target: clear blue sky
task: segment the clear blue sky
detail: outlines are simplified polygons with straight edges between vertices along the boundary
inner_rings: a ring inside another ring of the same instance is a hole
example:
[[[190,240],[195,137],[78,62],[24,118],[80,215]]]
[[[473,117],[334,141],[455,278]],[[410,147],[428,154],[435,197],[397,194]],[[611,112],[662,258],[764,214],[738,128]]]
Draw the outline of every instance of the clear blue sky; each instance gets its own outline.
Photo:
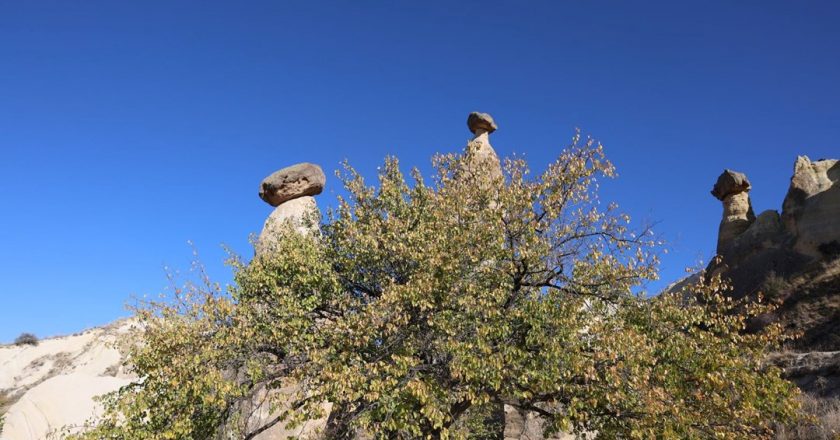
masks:
[[[605,187],[603,197],[616,201],[638,221],[655,221],[672,248],[662,265],[665,280],[678,279],[684,267],[711,257],[722,207],[708,192],[723,167],[748,173],[756,211],[780,207],[797,153],[817,158],[840,156],[840,5],[837,1],[606,2],[602,1],[327,2],[43,1],[0,2],[0,340],[8,341],[24,330],[43,336],[73,332],[126,315],[124,305],[131,295],[156,294],[167,285],[162,266],[189,269],[192,239],[214,278],[228,282],[221,243],[249,257],[248,233],[257,232],[271,209],[257,197],[258,182],[272,171],[303,160],[319,163],[330,173],[346,158],[368,176],[388,153],[428,172],[431,154],[459,150],[469,137],[464,118],[475,109],[493,114],[500,126],[492,141],[500,154],[523,153],[537,171],[556,156],[577,126],[601,140],[621,175]],[[335,202],[335,178],[318,200],[323,207]]]

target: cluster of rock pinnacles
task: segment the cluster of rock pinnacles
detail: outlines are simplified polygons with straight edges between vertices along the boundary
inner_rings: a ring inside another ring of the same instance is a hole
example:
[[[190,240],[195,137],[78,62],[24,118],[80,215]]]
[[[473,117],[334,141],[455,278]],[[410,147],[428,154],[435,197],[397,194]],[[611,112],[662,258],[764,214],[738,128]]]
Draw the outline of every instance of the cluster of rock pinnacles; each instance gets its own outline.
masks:
[[[782,275],[794,273],[809,264],[840,257],[840,161],[831,159],[812,161],[807,156],[801,156],[796,159],[789,189],[783,202],[781,214],[775,210],[767,210],[756,216],[753,211],[749,193],[752,185],[743,173],[727,170],[720,175],[711,193],[723,203],[723,217],[720,224],[717,245],[717,253],[720,259],[710,265],[710,273],[723,272],[732,279],[737,291],[747,292],[756,288],[756,284],[770,271]]]
[[[317,227],[309,213],[318,213],[318,208],[314,197],[322,192],[326,183],[326,177],[320,166],[310,163],[299,163],[274,172],[263,180],[260,185],[259,195],[262,200],[275,208],[266,221],[256,243],[256,250],[258,254],[270,248],[279,233],[279,228],[287,227],[290,223],[300,233],[312,233]],[[497,125],[488,113],[472,112],[468,117],[467,124],[474,137],[466,145],[465,152],[471,156],[476,167],[487,171],[493,176],[501,176],[500,161],[489,140],[489,134],[497,130]]]

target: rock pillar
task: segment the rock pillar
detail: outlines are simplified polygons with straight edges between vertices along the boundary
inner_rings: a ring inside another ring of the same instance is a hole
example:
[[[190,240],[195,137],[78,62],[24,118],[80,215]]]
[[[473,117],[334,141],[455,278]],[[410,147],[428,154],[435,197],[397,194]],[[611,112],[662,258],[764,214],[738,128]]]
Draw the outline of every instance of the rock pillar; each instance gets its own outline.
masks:
[[[465,152],[469,171],[485,174],[492,178],[501,178],[502,174],[500,161],[495,151],[490,143],[489,135],[497,129],[497,125],[491,116],[487,113],[473,112],[468,116],[467,124],[474,137],[468,142]]]
[[[750,183],[744,174],[730,170],[725,170],[719,177],[711,193],[723,203],[723,216],[720,224],[717,245],[717,254],[722,255],[731,244],[733,240],[749,228],[755,220],[755,216],[748,193],[751,188]]]

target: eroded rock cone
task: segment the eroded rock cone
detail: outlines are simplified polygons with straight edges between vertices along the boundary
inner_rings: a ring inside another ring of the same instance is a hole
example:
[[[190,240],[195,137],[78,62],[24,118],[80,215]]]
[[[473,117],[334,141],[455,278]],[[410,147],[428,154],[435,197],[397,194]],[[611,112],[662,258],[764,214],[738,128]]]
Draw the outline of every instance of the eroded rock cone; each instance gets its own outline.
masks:
[[[276,208],[265,221],[263,228],[258,238],[256,253],[261,253],[271,248],[282,235],[282,228],[292,227],[297,232],[301,234],[310,234],[317,230],[318,216],[319,211],[315,199],[310,196],[302,196],[283,203]]]
[[[261,182],[259,194],[260,198],[271,205],[276,207],[285,202],[300,197],[317,195],[322,192],[326,182],[326,178],[320,166],[309,163],[300,163],[282,169],[273,173]]]
[[[823,265],[832,265],[840,254],[840,166],[839,160],[825,160],[813,161],[801,155],[796,161],[781,215],[775,210],[766,210],[757,216],[753,216],[748,195],[750,183],[743,174],[728,170],[719,177],[712,194],[723,202],[724,214],[721,223],[717,252],[720,258],[710,263],[707,272],[710,276],[721,274],[731,281],[733,288],[732,296],[737,298],[760,291],[780,290],[772,286],[772,279],[789,280],[801,273],[812,273]],[[778,313],[791,316],[794,310],[805,303],[797,292],[787,293],[793,300]]]

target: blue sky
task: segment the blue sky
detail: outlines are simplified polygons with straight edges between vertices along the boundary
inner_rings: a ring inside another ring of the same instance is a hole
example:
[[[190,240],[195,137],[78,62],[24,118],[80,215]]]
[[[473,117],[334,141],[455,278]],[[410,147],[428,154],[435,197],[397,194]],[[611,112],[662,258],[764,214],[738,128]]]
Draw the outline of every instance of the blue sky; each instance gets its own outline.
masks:
[[[499,154],[523,153],[537,171],[556,156],[578,126],[603,142],[621,177],[605,185],[602,197],[617,202],[639,222],[654,221],[671,248],[661,267],[664,280],[678,279],[684,268],[711,257],[722,207],[708,192],[725,166],[748,173],[756,211],[780,208],[796,156],[840,157],[840,2],[743,1],[699,2],[553,1],[376,2],[30,1],[0,3],[0,280],[0,341],[8,341],[24,330],[43,336],[73,332],[126,315],[124,307],[131,295],[155,294],[167,287],[163,266],[187,270],[191,260],[191,239],[215,280],[229,281],[222,243],[249,257],[248,233],[257,232],[272,209],[257,197],[258,182],[272,171],[303,160],[318,163],[330,174],[345,158],[370,177],[387,154],[399,155],[403,164],[428,171],[431,154],[459,150],[469,137],[464,120],[473,109],[492,113],[500,127],[492,139]],[[331,177],[319,204],[334,204],[337,181]]]

